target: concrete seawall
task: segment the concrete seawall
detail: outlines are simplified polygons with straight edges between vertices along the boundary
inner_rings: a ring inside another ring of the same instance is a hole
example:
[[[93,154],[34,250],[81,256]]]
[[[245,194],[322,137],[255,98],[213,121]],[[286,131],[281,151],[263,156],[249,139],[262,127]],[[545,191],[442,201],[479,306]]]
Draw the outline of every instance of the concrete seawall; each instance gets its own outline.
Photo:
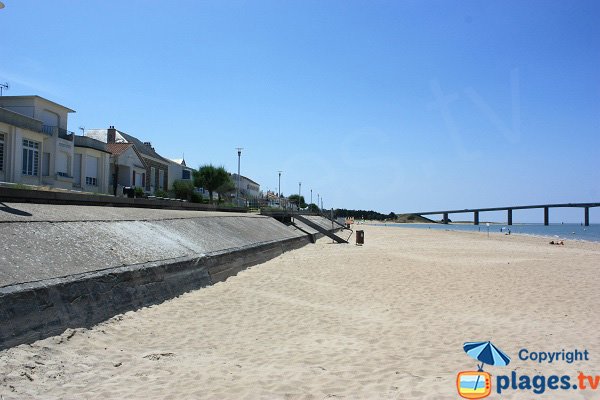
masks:
[[[186,292],[222,281],[246,268],[266,261],[283,253],[306,245],[312,240],[306,229],[298,230],[267,217],[245,214],[166,210],[148,210],[96,207],[20,204],[5,204],[12,212],[0,213],[0,242],[4,245],[0,257],[0,334],[0,349],[59,334],[68,328],[88,327],[120,313],[161,302]],[[313,217],[320,225],[332,229],[329,220]]]

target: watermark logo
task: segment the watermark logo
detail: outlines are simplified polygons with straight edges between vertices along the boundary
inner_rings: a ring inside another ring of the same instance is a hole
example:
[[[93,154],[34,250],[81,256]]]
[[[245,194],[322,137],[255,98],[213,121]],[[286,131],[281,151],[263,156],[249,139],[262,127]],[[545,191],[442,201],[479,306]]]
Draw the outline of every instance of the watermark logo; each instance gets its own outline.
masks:
[[[458,394],[462,397],[468,399],[481,399],[489,396],[492,391],[492,379],[491,375],[483,370],[484,364],[500,366],[507,366],[510,362],[510,358],[503,352],[495,346],[489,341],[484,342],[468,342],[463,345],[464,351],[471,357],[478,361],[478,371],[463,371],[458,373],[456,383]]]
[[[468,342],[463,345],[464,351],[470,356],[478,361],[478,371],[463,371],[458,373],[456,380],[457,391],[460,396],[467,399],[480,399],[488,397],[494,391],[500,396],[506,391],[529,391],[538,396],[548,391],[562,390],[573,391],[600,390],[600,375],[591,375],[578,371],[573,375],[536,375],[518,374],[514,370],[507,374],[493,376],[483,370],[484,365],[505,366],[509,364],[511,360],[508,356],[490,342]],[[546,364],[585,362],[590,360],[590,355],[587,349],[581,350],[577,349],[568,351],[533,351],[523,348],[518,353],[519,360],[527,362],[533,362],[539,365]]]

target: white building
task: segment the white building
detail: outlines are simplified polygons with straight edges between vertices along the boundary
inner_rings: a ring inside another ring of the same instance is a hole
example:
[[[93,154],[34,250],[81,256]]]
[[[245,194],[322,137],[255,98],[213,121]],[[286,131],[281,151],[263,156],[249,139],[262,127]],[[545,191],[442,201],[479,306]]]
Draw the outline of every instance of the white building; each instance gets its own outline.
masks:
[[[240,174],[239,190],[240,188],[240,197],[245,198],[243,199],[249,200],[256,199],[260,197],[260,185],[256,182]],[[234,173],[235,174],[231,174],[231,178],[237,189],[238,181],[238,175]]]
[[[107,193],[108,187],[108,154],[100,142],[79,140],[75,139],[75,135],[67,130],[68,116],[73,110],[38,96],[0,96],[0,181],[53,187]]]
[[[185,159],[170,159],[168,177],[168,188],[171,189],[173,188],[173,183],[177,180],[182,180],[192,182],[193,180],[193,169],[186,166]]]
[[[75,136],[74,141],[73,181],[73,188],[80,188],[84,191],[102,193],[112,193],[109,186],[109,175],[110,153],[105,143],[83,136]]]
[[[110,172],[109,185],[113,194],[118,195],[123,195],[123,187],[134,187],[145,188],[146,174],[146,165],[142,157],[136,149],[133,143],[108,143],[106,145],[111,154],[110,165]]]

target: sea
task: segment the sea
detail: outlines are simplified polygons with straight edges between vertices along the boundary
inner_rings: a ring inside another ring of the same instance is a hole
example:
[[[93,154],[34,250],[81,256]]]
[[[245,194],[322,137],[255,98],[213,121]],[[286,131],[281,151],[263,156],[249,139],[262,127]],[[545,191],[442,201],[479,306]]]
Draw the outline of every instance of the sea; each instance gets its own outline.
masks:
[[[516,234],[551,238],[565,240],[579,240],[600,242],[600,224],[590,224],[590,226],[584,226],[580,224],[564,223],[566,224],[551,224],[547,226],[540,224],[514,224],[510,226],[496,223],[490,224],[489,229],[485,223],[479,225],[459,224],[429,224],[378,223],[370,225],[404,228],[433,229],[443,230],[466,231],[478,231],[486,233],[489,231],[490,235],[507,234],[510,229],[510,234]]]

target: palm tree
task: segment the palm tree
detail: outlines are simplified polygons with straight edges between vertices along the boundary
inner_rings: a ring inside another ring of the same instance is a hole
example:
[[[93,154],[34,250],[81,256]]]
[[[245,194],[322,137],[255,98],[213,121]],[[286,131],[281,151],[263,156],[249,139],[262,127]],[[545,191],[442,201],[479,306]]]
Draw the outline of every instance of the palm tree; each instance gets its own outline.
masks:
[[[213,197],[213,192],[228,184],[230,178],[228,173],[223,166],[216,167],[210,164],[199,167],[199,170],[194,172],[194,185],[205,189],[209,191],[210,202],[212,203]]]

